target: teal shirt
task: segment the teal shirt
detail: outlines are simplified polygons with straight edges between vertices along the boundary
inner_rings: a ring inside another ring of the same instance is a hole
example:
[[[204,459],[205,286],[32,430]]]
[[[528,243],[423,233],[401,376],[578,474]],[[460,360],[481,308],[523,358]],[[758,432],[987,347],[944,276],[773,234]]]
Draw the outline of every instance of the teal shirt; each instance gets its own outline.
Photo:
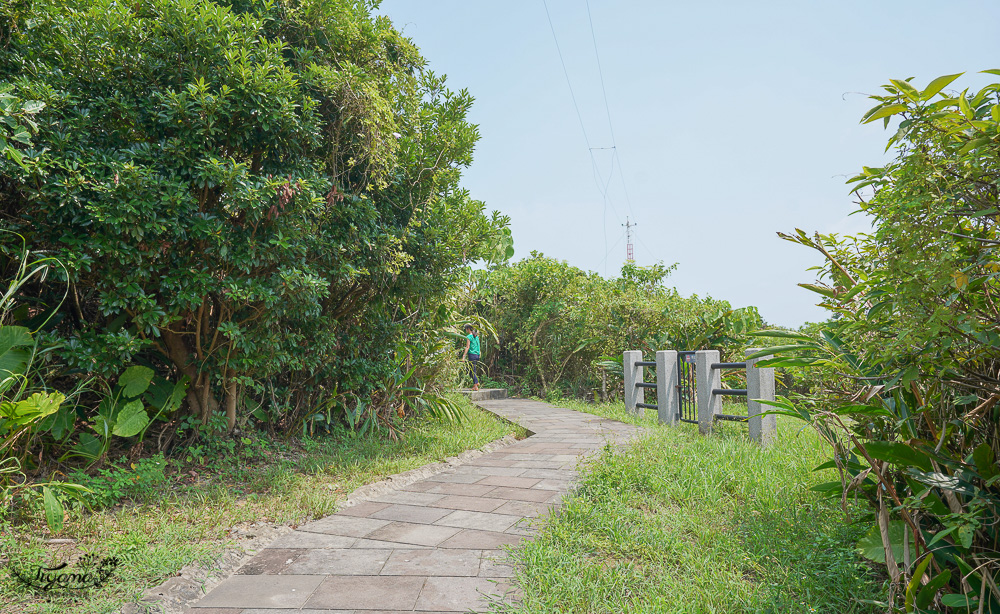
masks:
[[[470,343],[468,351],[469,355],[470,354],[480,355],[480,342],[479,337],[474,335],[470,333],[466,336]]]

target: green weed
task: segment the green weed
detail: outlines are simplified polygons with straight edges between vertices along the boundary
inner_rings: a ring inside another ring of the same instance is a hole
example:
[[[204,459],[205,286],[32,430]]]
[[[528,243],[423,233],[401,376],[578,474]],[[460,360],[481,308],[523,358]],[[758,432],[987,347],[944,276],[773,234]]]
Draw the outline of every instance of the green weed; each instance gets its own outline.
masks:
[[[521,604],[508,610],[524,614],[544,612],[757,613],[859,613],[876,611],[859,600],[879,598],[883,581],[855,555],[854,544],[869,527],[853,509],[847,517],[835,502],[818,497],[808,487],[834,478],[812,470],[823,461],[823,444],[810,430],[798,430],[792,421],[779,423],[780,441],[764,450],[750,442],[743,424],[720,424],[711,437],[699,436],[695,425],[655,427],[655,411],[631,417],[621,405],[561,404],[649,427],[648,436],[623,450],[607,449],[590,466],[577,491],[566,500],[560,511],[542,524],[539,537],[513,551],[518,565],[517,579],[525,594]]]

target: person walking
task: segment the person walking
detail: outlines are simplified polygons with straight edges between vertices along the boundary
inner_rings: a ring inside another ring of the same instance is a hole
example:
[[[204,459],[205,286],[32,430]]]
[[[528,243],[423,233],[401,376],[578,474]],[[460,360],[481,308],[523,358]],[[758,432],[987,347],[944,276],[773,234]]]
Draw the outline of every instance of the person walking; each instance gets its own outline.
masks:
[[[474,327],[470,324],[466,324],[464,328],[466,335],[466,346],[464,352],[464,358],[468,361],[474,384],[472,390],[479,391],[479,382],[477,374],[477,366],[480,359],[481,348],[479,336],[475,332]]]

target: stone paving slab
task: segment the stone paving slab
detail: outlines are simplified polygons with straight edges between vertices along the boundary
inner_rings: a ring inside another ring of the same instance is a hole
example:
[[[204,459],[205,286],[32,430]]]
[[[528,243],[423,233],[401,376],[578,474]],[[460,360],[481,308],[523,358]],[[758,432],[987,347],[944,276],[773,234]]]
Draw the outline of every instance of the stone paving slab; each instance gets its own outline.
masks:
[[[410,612],[437,614],[486,611],[490,601],[517,602],[518,589],[509,582],[515,572],[503,550],[531,537],[538,518],[558,509],[562,496],[574,486],[580,461],[609,444],[623,443],[637,434],[637,427],[531,400],[507,399],[475,401],[479,406],[534,433],[529,438],[480,457],[464,465],[428,477],[308,523],[274,541],[189,609],[190,614],[384,614]]]

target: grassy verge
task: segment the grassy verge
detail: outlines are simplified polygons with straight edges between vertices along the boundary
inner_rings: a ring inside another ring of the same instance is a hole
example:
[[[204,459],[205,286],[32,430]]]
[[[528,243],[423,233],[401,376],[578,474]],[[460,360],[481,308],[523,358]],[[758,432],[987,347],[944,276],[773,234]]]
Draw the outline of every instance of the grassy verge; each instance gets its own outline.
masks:
[[[563,510],[544,525],[538,538],[514,551],[525,600],[512,610],[523,614],[548,612],[753,613],[854,613],[878,611],[859,600],[879,598],[883,581],[854,554],[853,545],[871,524],[844,515],[837,502],[821,499],[808,487],[836,477],[812,469],[823,461],[826,451],[816,435],[793,420],[779,423],[780,442],[765,450],[749,442],[744,425],[722,423],[711,438],[699,436],[695,425],[656,427],[654,412],[636,418],[626,414],[621,404],[596,405],[568,402],[565,406],[651,427],[647,437],[622,451],[607,450],[592,464],[577,493],[566,500]]]
[[[74,543],[57,545],[41,543],[36,538],[47,538],[41,517],[17,524],[0,523],[0,553],[20,562],[59,563],[87,553],[121,558],[121,564],[103,587],[81,591],[42,591],[30,589],[6,574],[0,574],[0,613],[116,613],[123,603],[139,599],[145,589],[155,586],[187,564],[209,560],[234,542],[232,529],[254,522],[281,523],[319,517],[333,512],[346,495],[361,485],[474,448],[515,432],[516,428],[472,407],[464,398],[459,399],[467,419],[457,425],[424,418],[411,423],[397,442],[373,437],[353,438],[345,433],[287,443],[252,446],[247,452],[196,465],[172,466],[161,483],[135,492],[126,503],[98,511],[74,510],[58,538],[71,538]]]

